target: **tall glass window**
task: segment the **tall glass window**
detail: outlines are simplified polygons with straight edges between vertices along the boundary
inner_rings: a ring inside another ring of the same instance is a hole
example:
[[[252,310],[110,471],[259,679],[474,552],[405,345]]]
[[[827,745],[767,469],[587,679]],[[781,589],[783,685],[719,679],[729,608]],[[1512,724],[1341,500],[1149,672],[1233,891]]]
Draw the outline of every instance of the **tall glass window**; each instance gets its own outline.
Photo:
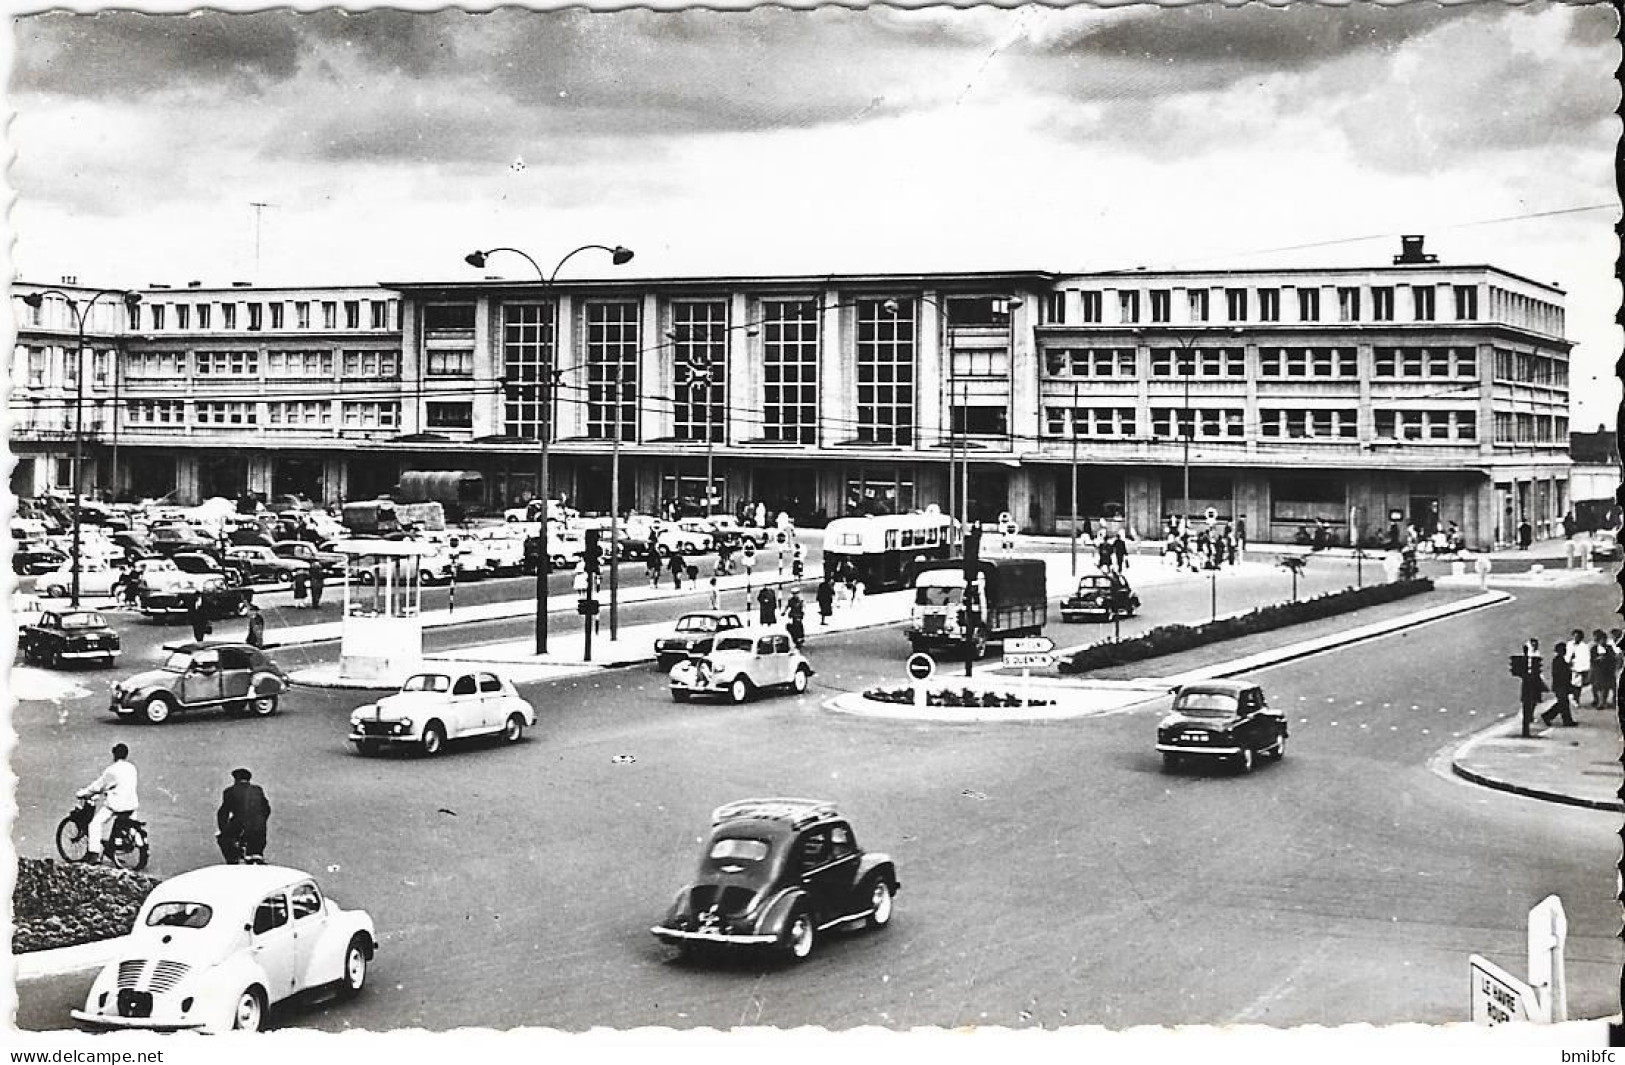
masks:
[[[634,302],[601,302],[586,305],[587,435],[595,439],[612,439],[618,428],[621,441],[636,441],[638,425],[638,375],[639,305]]]
[[[725,300],[677,303],[672,306],[675,400],[674,429],[678,439],[724,442],[727,416],[726,389],[728,315]]]
[[[504,304],[503,309],[503,344],[505,399],[505,427],[508,434],[525,438],[540,439],[544,422],[543,408],[545,376],[554,363],[554,305],[550,304]]]
[[[857,307],[858,326],[857,345],[857,420],[855,436],[860,442],[906,446],[911,445],[914,405],[914,375],[916,328],[914,300],[897,301],[889,311],[884,300],[860,300]]]
[[[766,441],[813,444],[817,442],[818,358],[819,336],[818,305],[813,299],[796,300],[769,300],[762,303],[763,370],[764,376],[763,437]]]

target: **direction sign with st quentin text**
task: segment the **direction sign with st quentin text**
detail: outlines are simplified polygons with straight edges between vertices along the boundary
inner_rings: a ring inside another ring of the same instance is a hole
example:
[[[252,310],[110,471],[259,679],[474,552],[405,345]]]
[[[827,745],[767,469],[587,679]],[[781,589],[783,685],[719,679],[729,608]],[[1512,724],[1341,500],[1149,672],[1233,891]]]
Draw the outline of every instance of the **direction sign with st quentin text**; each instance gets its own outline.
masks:
[[[1042,668],[1056,665],[1056,656],[1048,653],[1011,653],[1007,651],[1003,656],[1001,664],[1006,667],[1031,668]]]
[[[1003,652],[1007,656],[1014,654],[1046,654],[1053,651],[1055,647],[1054,641],[1047,637],[1039,636],[1037,637],[1009,637],[1003,643]]]

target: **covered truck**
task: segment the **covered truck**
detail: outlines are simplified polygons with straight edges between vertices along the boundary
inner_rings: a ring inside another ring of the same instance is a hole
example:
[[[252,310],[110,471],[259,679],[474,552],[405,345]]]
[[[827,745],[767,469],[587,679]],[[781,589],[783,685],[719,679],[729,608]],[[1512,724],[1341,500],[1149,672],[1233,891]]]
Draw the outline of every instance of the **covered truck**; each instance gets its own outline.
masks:
[[[915,652],[937,649],[968,651],[974,657],[982,657],[989,642],[1001,642],[1007,637],[1038,635],[1047,621],[1046,564],[1040,559],[996,558],[965,562],[961,560],[939,560],[922,563],[912,579],[915,597],[906,634]],[[966,565],[975,573],[967,598]]]

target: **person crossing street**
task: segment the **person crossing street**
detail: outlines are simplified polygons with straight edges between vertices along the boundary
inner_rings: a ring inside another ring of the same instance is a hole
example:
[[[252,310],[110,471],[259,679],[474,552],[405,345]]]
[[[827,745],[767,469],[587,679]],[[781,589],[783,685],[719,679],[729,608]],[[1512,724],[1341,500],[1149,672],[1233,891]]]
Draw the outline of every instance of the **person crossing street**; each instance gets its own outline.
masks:
[[[233,784],[224,790],[217,814],[217,844],[227,864],[263,864],[268,822],[271,806],[262,788],[252,783],[252,772],[245,767],[232,770]]]

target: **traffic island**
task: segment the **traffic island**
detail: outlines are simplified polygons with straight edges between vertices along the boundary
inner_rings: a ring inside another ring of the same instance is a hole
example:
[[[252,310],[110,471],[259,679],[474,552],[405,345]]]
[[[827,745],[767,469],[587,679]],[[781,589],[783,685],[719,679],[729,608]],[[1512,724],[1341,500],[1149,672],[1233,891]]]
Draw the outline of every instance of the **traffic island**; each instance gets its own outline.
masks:
[[[19,858],[13,898],[12,952],[16,958],[19,979],[95,967],[113,953],[113,944],[129,933],[142,902],[160,882],[159,878],[99,865],[60,863],[50,859]]]

